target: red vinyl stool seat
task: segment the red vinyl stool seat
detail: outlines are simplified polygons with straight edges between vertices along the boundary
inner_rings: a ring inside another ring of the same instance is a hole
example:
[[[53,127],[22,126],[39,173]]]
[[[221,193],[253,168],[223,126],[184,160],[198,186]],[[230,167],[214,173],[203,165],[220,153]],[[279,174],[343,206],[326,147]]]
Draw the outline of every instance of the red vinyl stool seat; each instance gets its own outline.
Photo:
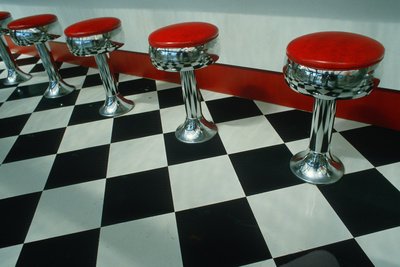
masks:
[[[379,82],[375,71],[384,56],[384,46],[377,41],[359,34],[344,32],[318,32],[299,37],[290,42],[287,47],[286,54],[287,59],[284,69],[285,79],[291,89],[302,94],[309,95],[315,97],[309,148],[293,156],[290,162],[290,168],[295,175],[307,182],[315,184],[327,184],[337,182],[344,174],[344,167],[341,161],[330,152],[330,144],[336,109],[336,99],[355,99],[368,95]]]
[[[17,65],[7,44],[3,38],[3,36],[9,33],[7,25],[12,19],[11,14],[5,11],[0,11],[0,55],[7,69],[7,77],[1,80],[4,85],[13,85],[29,80],[32,76],[22,71]]]
[[[113,117],[129,112],[135,105],[132,101],[125,98],[118,92],[117,85],[114,75],[110,70],[108,53],[117,49],[123,45],[123,38],[121,22],[118,18],[110,17],[103,17],[99,18],[94,18],[78,22],[67,27],[64,31],[68,47],[73,55],[83,57],[94,56],[99,69],[99,72],[102,80],[106,95],[105,101],[99,112],[102,116]]]
[[[54,62],[51,52],[45,44],[48,41],[56,39],[62,35],[61,27],[56,16],[52,14],[42,14],[38,15],[35,15],[22,18],[12,21],[8,25],[9,32],[13,42],[20,46],[28,46],[35,45],[43,64],[49,78],[49,86],[44,94],[45,98],[56,98],[64,96],[73,92],[75,88],[63,81]]]
[[[178,127],[175,133],[178,140],[187,143],[199,143],[204,142],[212,138],[217,132],[217,128],[215,124],[206,120],[203,116],[201,108],[201,94],[195,79],[194,70],[208,66],[218,60],[218,38],[219,32],[217,27],[209,23],[201,22],[187,22],[167,26],[154,31],[148,36],[150,58],[153,65],[160,70],[172,72],[180,72],[181,80],[186,111],[186,119],[184,123]]]

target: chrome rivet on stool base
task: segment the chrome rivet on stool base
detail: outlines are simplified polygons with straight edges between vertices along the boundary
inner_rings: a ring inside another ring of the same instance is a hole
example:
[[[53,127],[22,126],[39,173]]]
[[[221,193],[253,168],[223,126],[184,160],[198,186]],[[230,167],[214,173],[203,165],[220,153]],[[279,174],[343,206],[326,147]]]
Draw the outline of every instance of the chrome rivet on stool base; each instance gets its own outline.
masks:
[[[186,118],[183,124],[178,127],[175,133],[176,138],[180,141],[186,143],[201,143],[209,140],[217,134],[217,128],[214,123],[206,120],[202,114],[201,101],[201,94],[196,81],[194,70],[202,68],[214,63],[218,58],[218,28],[211,24],[199,22],[189,22],[185,23],[174,24],[154,31],[149,37],[149,53],[152,64],[158,69],[163,71],[180,73],[181,82],[186,113]]]
[[[289,44],[286,52],[287,60],[283,70],[285,79],[290,88],[297,92],[315,97],[309,146],[307,150],[295,154],[290,161],[290,169],[296,176],[309,183],[316,184],[330,184],[339,180],[344,174],[344,164],[330,152],[331,139],[336,111],[336,99],[355,99],[367,95],[379,82],[375,75],[375,71],[384,54],[384,47],[378,42],[370,38],[357,34],[341,32],[320,32],[298,37]]]
[[[127,99],[119,93],[114,75],[110,69],[109,58],[109,53],[119,48],[123,45],[123,34],[120,20],[112,17],[104,17],[91,19],[79,22],[69,26],[64,31],[67,38],[67,44],[72,54],[83,57],[94,56],[98,67],[100,76],[102,80],[106,95],[105,101],[99,112],[102,116],[111,117],[118,116],[126,113],[133,109],[134,105],[133,101]]]
[[[9,48],[6,44],[4,37],[4,35],[8,34],[8,30],[7,25],[12,19],[10,12],[0,12],[0,55],[7,69],[7,76],[2,83],[5,85],[14,85],[28,80],[32,78],[32,76],[22,71],[17,65]]]
[[[53,40],[61,36],[61,28],[55,15],[49,14],[43,14],[41,15],[36,15],[15,20],[9,23],[8,26],[12,40],[19,46],[29,46],[34,45],[36,48],[42,61],[44,67],[49,78],[49,86],[45,92],[43,97],[50,98],[58,98],[69,94],[76,89],[72,86],[63,81],[58,71],[50,51],[46,45],[47,41]]]

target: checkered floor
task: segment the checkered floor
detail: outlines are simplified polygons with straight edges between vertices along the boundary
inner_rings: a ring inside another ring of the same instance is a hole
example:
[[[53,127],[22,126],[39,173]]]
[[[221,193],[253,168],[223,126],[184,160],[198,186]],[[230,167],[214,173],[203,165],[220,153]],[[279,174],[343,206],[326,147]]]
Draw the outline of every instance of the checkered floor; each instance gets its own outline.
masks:
[[[346,174],[338,183],[327,186],[314,186],[302,182],[291,174],[287,164],[292,154],[307,148],[311,117],[310,113],[262,102],[248,100],[203,90],[203,113],[217,123],[219,134],[208,143],[193,145],[179,143],[174,136],[174,130],[185,119],[180,85],[119,74],[119,87],[122,94],[135,101],[136,107],[128,114],[115,118],[101,118],[97,112],[104,99],[104,92],[97,70],[63,63],[60,72],[66,81],[79,89],[64,98],[50,100],[41,97],[49,82],[38,58],[19,56],[18,63],[24,71],[32,73],[34,78],[18,86],[0,88],[0,266],[260,266],[400,266],[400,132],[341,119],[336,119],[331,150],[346,164]],[[0,79],[5,77],[4,64],[0,63]]]

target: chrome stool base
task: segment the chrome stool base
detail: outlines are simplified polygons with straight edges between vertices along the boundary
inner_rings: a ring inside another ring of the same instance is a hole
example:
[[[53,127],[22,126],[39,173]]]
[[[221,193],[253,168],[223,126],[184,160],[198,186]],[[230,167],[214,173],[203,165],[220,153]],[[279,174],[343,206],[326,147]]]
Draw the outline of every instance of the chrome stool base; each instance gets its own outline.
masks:
[[[312,184],[329,184],[337,182],[344,174],[344,166],[342,162],[336,157],[330,153],[319,153],[307,150],[298,153],[291,158],[290,163],[290,169],[296,176],[305,181]]]
[[[71,93],[75,90],[75,87],[70,85],[66,83],[62,80],[57,80],[59,81],[51,81],[48,88],[47,89],[44,94],[44,97],[49,99],[62,97]]]
[[[15,69],[8,69],[8,74],[7,78],[4,79],[3,84],[6,85],[14,85],[30,80],[32,77],[33,76],[24,72],[18,68],[13,68]]]
[[[106,117],[113,117],[118,116],[124,114],[128,112],[134,108],[134,102],[125,98],[122,95],[118,94],[114,96],[108,97],[107,98],[104,104],[99,110],[99,114]]]
[[[186,118],[185,122],[176,129],[175,135],[178,140],[185,143],[201,143],[209,140],[214,137],[217,133],[217,128],[215,124],[206,120],[203,117],[199,119],[194,119]]]

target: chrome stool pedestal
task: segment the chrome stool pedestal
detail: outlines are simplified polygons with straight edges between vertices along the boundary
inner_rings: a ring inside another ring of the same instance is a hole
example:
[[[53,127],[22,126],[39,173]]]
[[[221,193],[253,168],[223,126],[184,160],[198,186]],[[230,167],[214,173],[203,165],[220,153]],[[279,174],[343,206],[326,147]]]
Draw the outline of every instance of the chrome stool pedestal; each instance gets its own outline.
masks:
[[[309,183],[316,184],[330,184],[338,181],[344,174],[345,169],[343,163],[331,153],[330,148],[332,133],[336,111],[336,99],[355,99],[368,95],[375,86],[379,83],[375,71],[384,55],[384,47],[378,42],[368,37],[356,34],[343,32],[320,32],[298,37],[289,44],[286,51],[287,59],[283,72],[287,83],[291,89],[302,94],[309,95],[315,97],[313,113],[310,140],[308,149],[294,155],[290,162],[291,171],[299,178]]]
[[[99,110],[100,115],[108,117],[115,117],[126,113],[133,109],[134,105],[133,101],[127,99],[118,92],[117,84],[113,73],[110,69],[109,58],[109,53],[119,48],[123,45],[123,37],[120,19],[109,17],[104,17],[91,19],[79,22],[69,26],[64,31],[67,38],[67,44],[72,54],[81,57],[94,56],[105,91],[106,96],[104,104]]]
[[[63,81],[59,73],[50,51],[46,45],[47,41],[53,40],[61,36],[61,29],[56,16],[51,14],[44,14],[42,15],[37,15],[23,18],[10,22],[8,26],[12,40],[18,45],[23,46],[29,46],[34,45],[36,48],[42,61],[44,67],[49,78],[49,85],[43,96],[49,98],[58,98],[69,94],[76,89],[72,86]]]
[[[217,134],[217,128],[214,123],[205,119],[202,113],[201,102],[201,93],[197,85],[194,70],[208,66],[218,60],[218,28],[211,24],[199,22],[189,22],[183,23],[175,24],[158,29],[149,35],[149,53],[152,64],[158,69],[163,71],[180,73],[181,82],[186,113],[186,118],[183,124],[180,125],[175,132],[175,135],[178,140],[185,143],[201,143],[209,140]]]
[[[7,69],[7,76],[2,83],[5,85],[14,85],[28,80],[32,78],[32,76],[22,71],[17,65],[10,50],[5,41],[4,35],[8,34],[8,30],[7,25],[12,19],[10,13],[6,12],[0,12],[0,55]]]

